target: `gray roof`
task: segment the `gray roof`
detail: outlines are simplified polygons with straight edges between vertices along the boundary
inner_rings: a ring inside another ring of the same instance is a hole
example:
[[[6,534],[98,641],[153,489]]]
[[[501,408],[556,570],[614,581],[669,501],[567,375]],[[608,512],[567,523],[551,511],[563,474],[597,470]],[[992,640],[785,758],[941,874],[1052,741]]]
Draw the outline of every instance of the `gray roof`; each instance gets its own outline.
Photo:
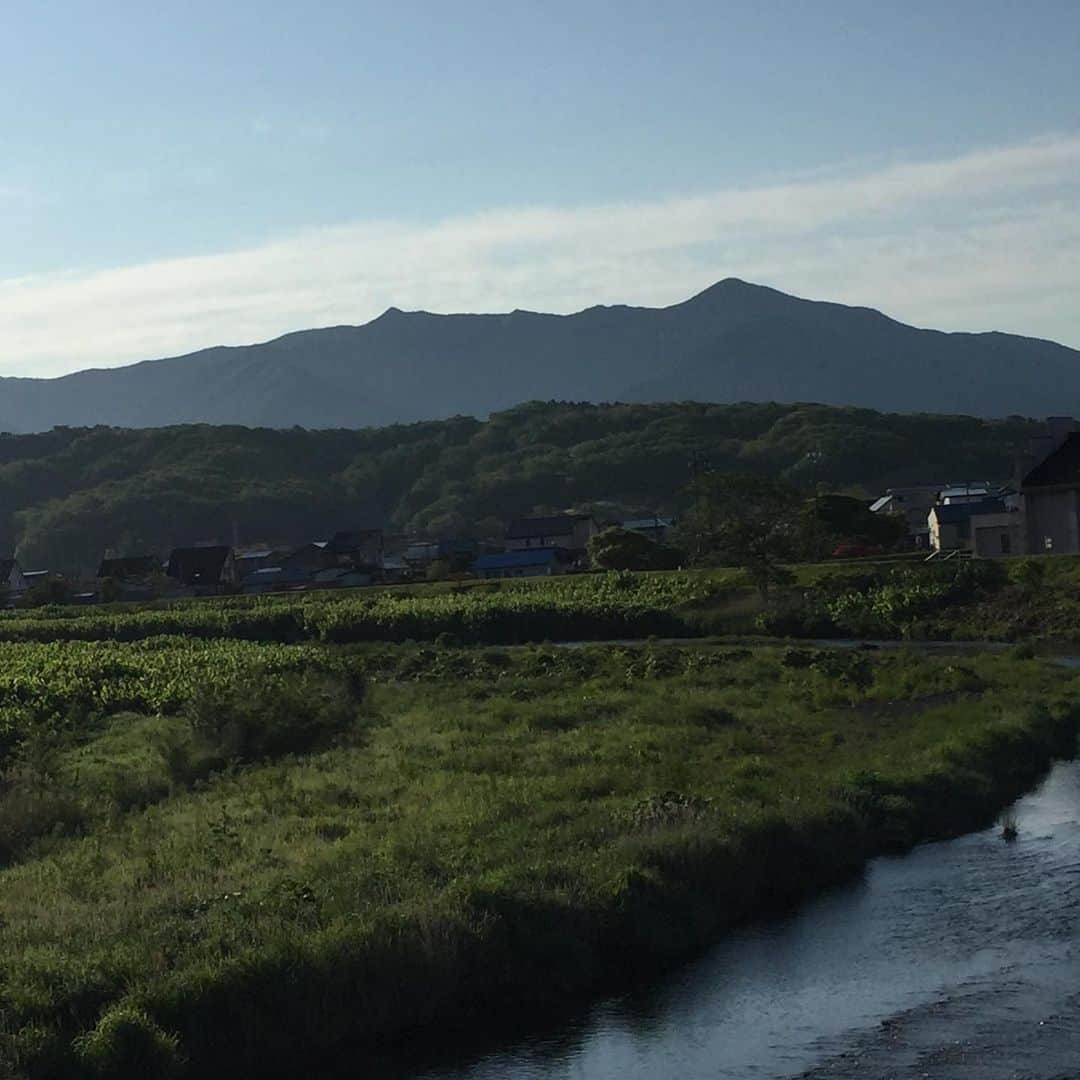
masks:
[[[1080,485],[1080,433],[1069,433],[1063,443],[1025,476],[1022,483],[1022,488],[1059,485]]]
[[[978,502],[935,506],[932,510],[940,524],[966,524],[971,517],[986,514],[1006,513],[1007,509],[1003,501],[999,499],[984,499]]]
[[[944,489],[939,493],[942,499],[959,497],[988,496],[997,489],[987,484],[974,484],[972,485],[958,485]]]
[[[647,518],[634,519],[621,522],[621,527],[628,530],[643,530],[661,528],[672,528],[673,522],[671,518],[661,517],[649,517]]]
[[[588,515],[573,515],[564,514],[553,516],[521,519],[510,521],[505,534],[506,539],[519,539],[568,535],[572,533],[577,522],[588,520]]]

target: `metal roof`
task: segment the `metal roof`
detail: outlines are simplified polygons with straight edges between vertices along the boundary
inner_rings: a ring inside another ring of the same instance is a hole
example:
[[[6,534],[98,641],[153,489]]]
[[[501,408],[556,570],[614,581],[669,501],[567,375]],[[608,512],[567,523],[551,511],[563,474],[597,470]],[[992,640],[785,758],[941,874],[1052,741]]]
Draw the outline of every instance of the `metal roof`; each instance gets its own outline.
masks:
[[[480,556],[473,564],[473,570],[509,569],[551,564],[557,560],[557,551],[551,547]]]
[[[1024,488],[1065,484],[1070,485],[1080,484],[1080,433],[1073,432],[1068,435],[1063,443],[1025,476],[1020,487]]]
[[[635,519],[621,522],[621,527],[630,531],[673,527],[673,523],[671,518],[661,517],[649,517],[647,518]]]
[[[940,524],[962,524],[968,522],[971,517],[985,514],[1006,513],[1007,509],[1001,499],[984,499],[979,502],[934,506],[931,512],[935,514]]]

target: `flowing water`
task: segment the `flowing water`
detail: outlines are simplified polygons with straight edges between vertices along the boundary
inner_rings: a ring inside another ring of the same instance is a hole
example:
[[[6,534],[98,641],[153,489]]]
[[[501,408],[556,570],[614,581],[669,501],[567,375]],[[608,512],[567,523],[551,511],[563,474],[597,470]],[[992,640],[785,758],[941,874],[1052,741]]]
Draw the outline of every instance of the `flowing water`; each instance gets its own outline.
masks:
[[[1015,805],[1019,839],[1006,844],[998,828],[920,847],[905,856],[874,859],[859,879],[803,906],[797,914],[737,930],[701,959],[646,989],[603,1001],[582,1015],[469,1060],[411,1073],[426,1080],[519,1078],[605,1080],[749,1080],[778,1077],[1002,1080],[1080,1077],[1080,761],[1056,765],[1038,790]]]

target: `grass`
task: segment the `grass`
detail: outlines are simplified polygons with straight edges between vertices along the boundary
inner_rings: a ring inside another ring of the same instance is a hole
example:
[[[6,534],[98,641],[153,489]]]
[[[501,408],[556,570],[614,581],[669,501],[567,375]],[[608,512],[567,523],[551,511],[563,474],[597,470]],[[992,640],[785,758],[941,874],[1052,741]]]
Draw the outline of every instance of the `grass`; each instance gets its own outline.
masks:
[[[169,712],[146,714],[108,708],[108,694],[78,720],[20,712],[0,792],[0,1075],[56,1078],[320,1074],[345,1058],[362,1072],[364,1057],[425,1031],[583,993],[675,961],[738,921],[835,881],[871,855],[988,821],[1072,743],[1078,722],[1073,676],[1020,655],[955,658],[714,644],[473,649],[368,645],[329,649],[319,678],[284,664],[279,679],[266,679],[255,653],[312,646],[247,646],[248,675],[188,691]],[[234,663],[235,641],[201,644],[203,663]],[[19,829],[33,800],[46,809]]]

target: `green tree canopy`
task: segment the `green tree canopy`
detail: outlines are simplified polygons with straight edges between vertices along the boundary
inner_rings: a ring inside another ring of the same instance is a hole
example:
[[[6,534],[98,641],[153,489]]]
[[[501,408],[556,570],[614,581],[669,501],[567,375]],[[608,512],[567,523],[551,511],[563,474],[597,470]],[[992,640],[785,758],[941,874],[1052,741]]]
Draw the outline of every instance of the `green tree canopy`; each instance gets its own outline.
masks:
[[[715,563],[742,566],[763,597],[767,598],[770,585],[787,580],[788,575],[782,564],[797,554],[803,497],[797,489],[782,479],[734,474],[710,473],[696,479],[689,487],[692,504],[680,527],[680,534],[694,561],[703,564]]]
[[[613,526],[602,531],[591,538],[588,547],[590,561],[596,568],[612,570],[652,570],[673,569],[682,562],[681,553],[669,545],[658,543],[639,533]]]

